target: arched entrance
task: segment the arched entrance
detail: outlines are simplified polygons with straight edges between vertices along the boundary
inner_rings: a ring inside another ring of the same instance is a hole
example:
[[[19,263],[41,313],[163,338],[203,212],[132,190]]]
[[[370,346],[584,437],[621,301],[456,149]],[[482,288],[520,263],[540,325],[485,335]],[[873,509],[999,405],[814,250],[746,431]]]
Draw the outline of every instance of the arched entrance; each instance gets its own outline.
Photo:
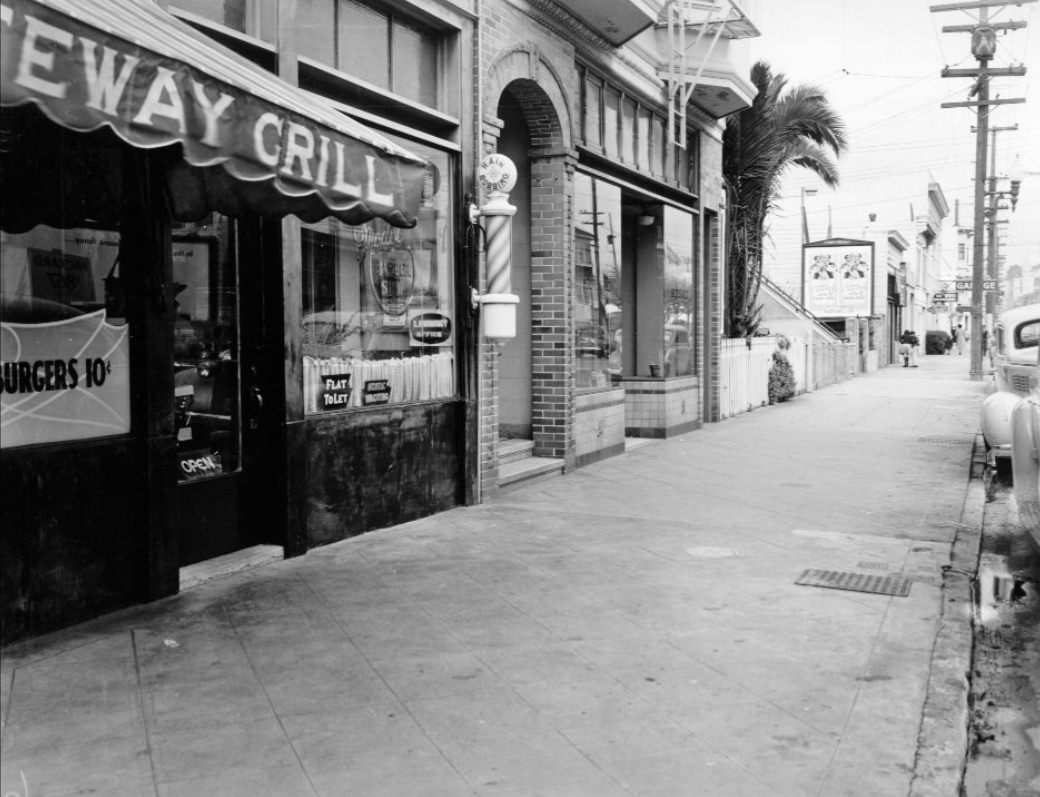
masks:
[[[510,196],[510,201],[517,209],[512,226],[512,290],[520,298],[517,310],[517,337],[502,346],[499,362],[499,436],[508,439],[532,439],[531,392],[532,363],[531,350],[531,192],[530,132],[517,92],[507,88],[502,95],[496,112],[503,125],[498,144],[498,152],[510,158],[517,167],[517,183]]]
[[[573,279],[569,269],[572,235],[568,209],[575,158],[569,147],[569,127],[563,93],[553,70],[531,49],[519,49],[502,57],[491,70],[486,107],[492,112],[485,126],[485,146],[510,157],[518,168],[518,182],[509,199],[518,208],[513,223],[512,291],[519,296],[516,339],[504,345],[496,362],[498,373],[498,437],[531,439],[535,456],[566,459],[572,450],[571,417],[573,352],[570,343],[569,312]]]

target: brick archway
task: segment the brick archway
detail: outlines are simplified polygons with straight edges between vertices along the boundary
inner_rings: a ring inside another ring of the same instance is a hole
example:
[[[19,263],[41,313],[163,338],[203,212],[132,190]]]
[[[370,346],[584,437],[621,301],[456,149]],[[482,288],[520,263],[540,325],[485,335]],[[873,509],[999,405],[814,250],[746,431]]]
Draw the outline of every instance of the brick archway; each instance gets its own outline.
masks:
[[[532,133],[532,149],[548,154],[554,152],[570,154],[572,145],[572,119],[563,82],[553,66],[543,57],[535,45],[522,45],[499,54],[490,67],[483,97],[486,119],[484,141],[485,152],[494,151],[497,135],[495,112],[506,89],[514,92],[525,111],[525,116]]]
[[[529,275],[529,326],[517,330],[529,340],[530,430],[535,455],[563,459],[567,467],[573,464],[573,350],[571,338],[573,276],[571,266],[572,231],[570,222],[575,154],[571,147],[571,115],[560,76],[532,46],[520,46],[502,54],[491,66],[484,96],[484,152],[496,152],[503,135],[503,122],[496,114],[504,97],[519,109],[527,128],[528,140],[523,156],[525,173],[529,172],[530,217],[523,234],[530,236],[529,263],[523,263]],[[494,424],[501,422],[499,395],[487,396],[494,405]],[[499,358],[493,356],[484,361],[497,377]],[[486,430],[485,440],[498,438],[498,428]],[[489,451],[489,465],[498,457]]]

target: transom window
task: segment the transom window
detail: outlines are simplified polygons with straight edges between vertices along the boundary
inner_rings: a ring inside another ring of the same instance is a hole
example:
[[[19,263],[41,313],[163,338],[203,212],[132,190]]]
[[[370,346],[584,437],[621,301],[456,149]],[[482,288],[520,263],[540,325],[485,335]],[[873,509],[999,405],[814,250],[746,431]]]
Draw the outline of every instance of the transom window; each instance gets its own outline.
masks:
[[[582,128],[584,145],[600,152],[603,156],[694,193],[699,190],[698,171],[699,139],[696,130],[687,128],[687,147],[669,146],[667,140],[667,118],[589,70],[584,70],[582,104],[583,123]]]

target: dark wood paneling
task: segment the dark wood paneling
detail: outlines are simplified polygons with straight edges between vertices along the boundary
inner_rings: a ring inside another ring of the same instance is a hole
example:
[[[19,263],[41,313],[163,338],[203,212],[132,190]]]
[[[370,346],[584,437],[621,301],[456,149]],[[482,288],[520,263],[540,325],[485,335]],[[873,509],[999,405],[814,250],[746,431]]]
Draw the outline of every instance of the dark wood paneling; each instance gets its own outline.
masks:
[[[0,504],[0,573],[2,577],[2,644],[67,626],[145,599],[147,592],[147,534],[138,522],[134,505],[143,485],[139,443],[127,437],[114,440],[7,450],[0,459],[0,475],[4,496]]]
[[[173,329],[174,307],[171,231],[165,192],[165,169],[175,156],[171,151],[148,152],[124,146],[122,200],[123,221],[120,248],[120,272],[126,283],[131,365],[130,375],[132,431],[139,441],[135,456],[139,486],[134,487],[133,515],[139,536],[145,540],[146,559],[138,566],[145,580],[145,590],[140,599],[156,599],[178,591],[179,563],[175,489],[177,468],[174,413],[173,354]],[[99,482],[108,478],[103,471],[95,475]]]
[[[465,403],[453,402],[407,405],[324,417],[309,416],[307,422],[307,469],[306,494],[308,546],[320,545],[442,511],[461,503],[464,495],[462,455],[464,441]]]

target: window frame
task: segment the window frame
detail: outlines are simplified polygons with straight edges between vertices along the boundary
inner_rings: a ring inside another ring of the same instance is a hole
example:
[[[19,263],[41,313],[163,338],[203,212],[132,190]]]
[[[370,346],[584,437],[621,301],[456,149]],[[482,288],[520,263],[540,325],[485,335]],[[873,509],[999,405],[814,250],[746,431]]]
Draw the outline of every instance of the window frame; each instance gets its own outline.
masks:
[[[579,65],[581,92],[581,118],[580,141],[582,146],[625,167],[697,196],[700,189],[700,130],[687,125],[687,146],[683,149],[677,144],[668,147],[665,134],[668,129],[667,115],[588,66]],[[606,96],[613,92],[618,98],[615,131],[607,130]],[[590,86],[595,88],[597,104],[596,108],[590,108]],[[626,111],[632,111],[631,130],[626,129]],[[613,151],[605,145],[609,136],[615,143]],[[596,131],[596,140],[590,139],[590,131]],[[646,129],[641,135],[641,119]]]

